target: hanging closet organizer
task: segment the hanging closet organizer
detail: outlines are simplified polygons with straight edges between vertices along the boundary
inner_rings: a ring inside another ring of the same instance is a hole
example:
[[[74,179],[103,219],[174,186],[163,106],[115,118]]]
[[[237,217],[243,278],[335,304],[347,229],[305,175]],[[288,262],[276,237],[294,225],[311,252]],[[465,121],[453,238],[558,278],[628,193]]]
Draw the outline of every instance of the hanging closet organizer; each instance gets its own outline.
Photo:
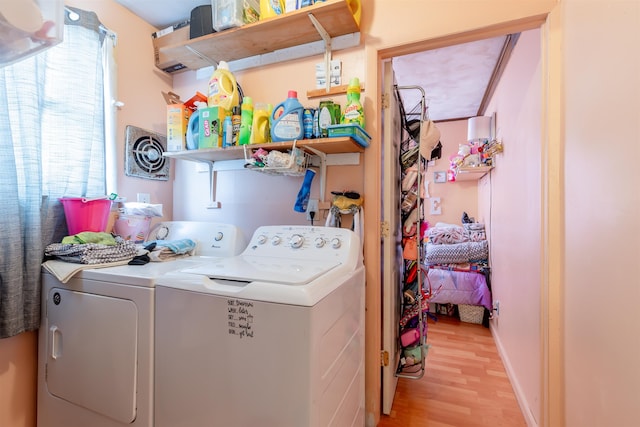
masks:
[[[427,354],[429,346],[427,342],[427,318],[429,314],[429,300],[431,296],[431,287],[422,262],[424,258],[422,240],[426,226],[423,209],[423,199],[426,195],[423,179],[432,150],[439,142],[440,133],[428,117],[424,89],[418,86],[395,86],[396,94],[401,111],[403,126],[403,137],[399,162],[402,170],[402,197],[401,210],[403,241],[403,284],[400,299],[402,305],[399,326],[400,347],[402,354],[396,372],[397,377],[419,379],[424,375]],[[416,90],[421,92],[421,101],[409,114],[405,113],[399,93],[405,90]],[[419,119],[407,120],[410,115],[418,115]]]

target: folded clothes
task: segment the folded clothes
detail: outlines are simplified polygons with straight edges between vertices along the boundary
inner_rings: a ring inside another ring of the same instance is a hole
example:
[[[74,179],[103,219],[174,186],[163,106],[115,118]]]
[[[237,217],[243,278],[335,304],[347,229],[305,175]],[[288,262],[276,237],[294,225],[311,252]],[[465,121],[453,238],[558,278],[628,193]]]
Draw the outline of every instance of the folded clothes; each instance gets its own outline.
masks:
[[[134,258],[137,253],[137,248],[134,242],[126,241],[119,237],[115,237],[116,245],[108,245],[96,243],[83,243],[79,244],[69,243],[55,243],[48,245],[45,249],[45,255],[55,257],[63,261],[84,264],[99,264],[122,261],[128,261]]]
[[[428,243],[426,249],[425,263],[430,264],[457,263],[464,263],[472,261],[488,259],[488,242],[485,240],[478,242],[469,242],[453,244],[444,244],[436,245]]]
[[[486,239],[484,224],[476,223],[463,224],[463,226],[448,224],[439,224],[427,230],[427,235],[431,244],[453,244],[469,242],[478,242]]]
[[[117,244],[116,240],[110,233],[102,232],[82,232],[77,234],[69,236],[64,237],[61,242],[63,244],[77,244],[94,243],[113,246]]]

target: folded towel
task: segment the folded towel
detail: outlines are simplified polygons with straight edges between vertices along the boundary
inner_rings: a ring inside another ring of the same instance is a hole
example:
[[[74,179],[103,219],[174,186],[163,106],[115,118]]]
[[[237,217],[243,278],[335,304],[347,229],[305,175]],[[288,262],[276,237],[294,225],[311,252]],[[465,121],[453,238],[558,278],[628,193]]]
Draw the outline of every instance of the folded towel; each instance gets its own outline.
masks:
[[[77,273],[82,270],[86,269],[103,268],[126,264],[129,261],[121,261],[99,264],[84,264],[72,263],[56,260],[50,260],[43,263],[42,266],[62,283],[66,283]]]
[[[48,245],[45,249],[45,255],[49,256],[53,256],[64,261],[83,264],[100,264],[121,261],[131,261],[137,253],[137,247],[134,242],[126,241],[119,237],[116,237],[117,244],[113,246],[94,243],[76,244],[71,244],[55,243]]]
[[[177,240],[157,240],[149,242],[146,242],[146,247],[153,243],[157,244],[156,245],[156,249],[160,249],[160,247],[166,248],[172,252],[176,254],[184,254],[191,253],[196,247],[196,242],[190,239],[179,239]]]
[[[82,232],[75,235],[69,236],[64,237],[61,242],[63,244],[75,244],[94,243],[108,245],[112,246],[117,244],[116,240],[110,233],[102,232]]]

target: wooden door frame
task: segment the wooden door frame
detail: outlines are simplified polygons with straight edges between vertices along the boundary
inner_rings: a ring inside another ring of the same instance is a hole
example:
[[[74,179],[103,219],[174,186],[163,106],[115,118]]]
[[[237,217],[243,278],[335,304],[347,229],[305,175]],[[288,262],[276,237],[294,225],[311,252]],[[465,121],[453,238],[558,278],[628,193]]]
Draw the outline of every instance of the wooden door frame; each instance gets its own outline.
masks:
[[[542,272],[540,285],[541,325],[541,367],[540,414],[539,427],[561,427],[564,422],[563,335],[564,328],[562,318],[562,275],[563,224],[562,147],[563,106],[561,93],[562,79],[561,12],[556,9],[552,12],[494,25],[467,32],[439,37],[399,46],[375,50],[377,86],[371,91],[376,100],[375,113],[377,119],[374,140],[382,141],[382,103],[381,98],[382,62],[394,57],[533,29],[541,28],[543,52],[541,85],[543,89],[542,111],[541,174],[543,189],[541,200],[542,219],[541,230],[541,249]],[[365,230],[369,231],[370,242],[365,249],[365,259],[367,266],[367,320],[366,391],[367,427],[376,426],[380,416],[380,405],[381,381],[379,357],[381,347],[381,297],[380,293],[382,260],[376,259],[381,253],[381,205],[384,201],[380,199],[380,203],[369,204],[365,219]],[[376,176],[381,177],[380,162],[380,143],[376,148],[365,152],[365,169],[378,171]],[[382,196],[381,183],[371,180],[365,183],[365,197],[369,200],[377,200]]]

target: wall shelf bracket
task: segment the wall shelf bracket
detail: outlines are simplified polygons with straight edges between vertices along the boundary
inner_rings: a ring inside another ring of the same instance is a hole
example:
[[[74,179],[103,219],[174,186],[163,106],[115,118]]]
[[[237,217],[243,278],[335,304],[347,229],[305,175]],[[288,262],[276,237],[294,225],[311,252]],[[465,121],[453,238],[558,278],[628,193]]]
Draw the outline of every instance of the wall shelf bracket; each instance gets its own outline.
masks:
[[[326,92],[330,92],[330,85],[331,79],[330,79],[332,52],[332,41],[331,37],[324,28],[321,24],[315,17],[312,13],[308,13],[309,18],[324,42],[325,48],[324,58],[325,60],[325,86]]]
[[[303,148],[309,151],[320,158],[320,165],[319,167],[320,169],[320,203],[323,204],[325,200],[326,180],[327,154],[323,152],[316,149],[312,147],[307,146]]]
[[[204,161],[208,165],[209,181],[209,202],[206,208],[209,209],[217,209],[221,208],[221,203],[215,200],[216,191],[217,171],[214,170],[214,161]]]

